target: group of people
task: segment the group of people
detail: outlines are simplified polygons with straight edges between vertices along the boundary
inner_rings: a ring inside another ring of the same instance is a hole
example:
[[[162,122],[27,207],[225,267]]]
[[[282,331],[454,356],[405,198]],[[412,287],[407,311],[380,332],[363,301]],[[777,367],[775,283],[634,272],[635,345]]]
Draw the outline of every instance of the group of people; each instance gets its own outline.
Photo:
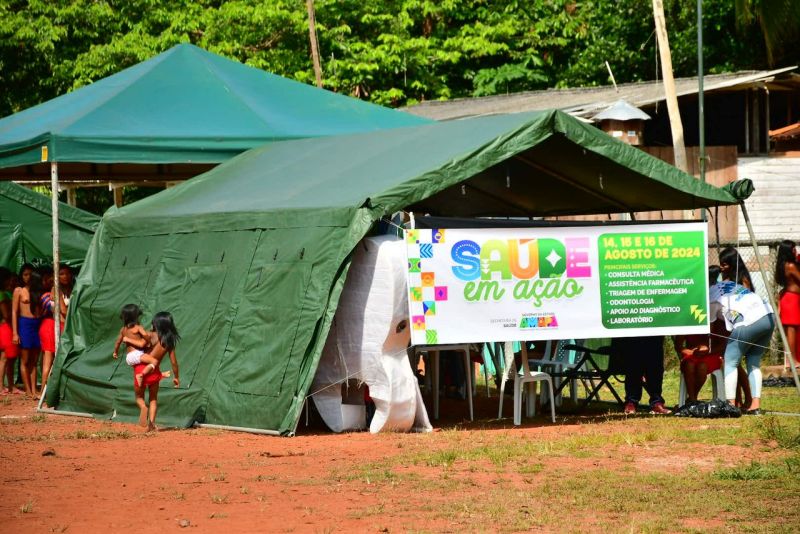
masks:
[[[71,267],[63,265],[58,269],[59,303],[53,299],[54,273],[51,267],[36,267],[26,262],[17,274],[0,266],[0,395],[24,395],[38,400],[47,383],[54,359],[56,347],[55,314],[59,313],[61,333],[63,332],[74,283],[74,273]],[[134,388],[137,405],[140,409],[140,425],[155,428],[159,380],[172,375],[175,386],[179,387],[179,368],[174,349],[180,338],[170,312],[158,312],[153,318],[151,331],[145,330],[139,323],[143,311],[136,305],[130,304],[123,307],[121,314],[123,325],[115,345],[113,357],[117,358],[120,345],[125,342],[127,348],[126,361],[134,370]],[[172,372],[160,372],[160,362],[167,354],[170,358]],[[15,374],[16,362],[24,389],[18,389]],[[41,357],[41,377],[37,376]],[[145,393],[149,393],[149,402],[145,402]]]
[[[761,414],[761,390],[762,384],[761,359],[769,345],[775,326],[775,313],[769,303],[755,292],[752,278],[741,256],[735,248],[727,247],[719,254],[719,265],[709,266],[710,335],[677,336],[673,339],[686,385],[687,400],[695,401],[709,374],[722,368],[724,379],[724,393],[728,402],[739,407],[744,414],[757,415]],[[649,393],[651,413],[660,414],[670,413],[661,394],[661,383],[663,376],[663,338],[654,338],[616,340],[617,348],[624,356],[629,353],[625,384],[626,394],[624,411],[629,415],[636,412],[643,388]],[[788,368],[792,361],[791,355],[797,355],[798,341],[797,330],[800,326],[800,271],[797,246],[793,241],[785,240],[778,247],[775,275],[775,281],[781,288],[779,296],[779,315],[786,331],[789,346],[786,351],[785,364]],[[740,365],[744,359],[746,370]]]
[[[58,272],[60,297],[57,303],[53,300],[54,273],[52,267],[35,268],[32,264],[25,263],[17,274],[0,267],[0,395],[16,395],[23,394],[22,390],[17,389],[14,374],[17,358],[25,395],[35,399],[39,398],[40,392],[37,374],[40,358],[42,363],[41,390],[45,388],[52,366],[56,348],[55,313],[59,314],[60,327],[63,332],[74,281],[74,273],[68,265],[61,265]]]

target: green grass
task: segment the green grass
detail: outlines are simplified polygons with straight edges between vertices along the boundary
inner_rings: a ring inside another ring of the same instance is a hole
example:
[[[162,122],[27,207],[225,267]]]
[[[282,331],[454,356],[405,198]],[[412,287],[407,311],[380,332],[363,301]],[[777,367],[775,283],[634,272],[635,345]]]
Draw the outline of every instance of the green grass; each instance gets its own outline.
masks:
[[[212,503],[217,504],[227,504],[230,497],[226,494],[212,494],[210,497]]]
[[[64,435],[64,439],[75,439],[82,440],[86,439],[97,440],[105,440],[128,439],[134,437],[134,434],[125,429],[119,430],[110,429],[106,430],[101,430],[94,432],[89,432],[82,430],[78,430]]]
[[[334,473],[321,483],[367,484],[381,495],[399,485],[403,494],[439,496],[416,507],[416,513],[426,521],[446,521],[449,529],[475,531],[475,525],[493,525],[488,531],[510,532],[532,530],[579,532],[599,530],[645,532],[796,532],[800,524],[800,509],[797,505],[800,488],[800,419],[776,417],[707,420],[655,417],[624,418],[616,417],[590,419],[577,427],[566,426],[554,438],[538,439],[504,432],[443,430],[419,444],[406,438],[397,455],[341,473]],[[700,469],[688,461],[707,459],[687,454],[694,449],[706,452],[711,463]],[[758,460],[735,459],[746,450],[762,451]],[[679,460],[660,469],[658,460],[667,461],[677,455]],[[642,468],[641,460],[656,459],[651,468]],[[367,509],[351,512],[353,517],[370,515]],[[737,456],[715,452],[728,446]],[[398,506],[386,508],[386,513],[399,513]],[[586,457],[589,463],[573,464]],[[657,451],[661,456],[649,458]]]

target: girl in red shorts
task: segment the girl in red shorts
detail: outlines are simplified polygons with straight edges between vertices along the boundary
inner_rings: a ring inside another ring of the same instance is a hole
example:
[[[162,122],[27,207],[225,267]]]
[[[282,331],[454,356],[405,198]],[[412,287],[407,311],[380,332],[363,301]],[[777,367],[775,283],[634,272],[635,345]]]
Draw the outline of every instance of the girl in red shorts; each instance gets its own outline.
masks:
[[[44,391],[50,372],[54,358],[56,347],[55,322],[53,313],[54,311],[54,303],[52,299],[53,277],[52,269],[48,271],[44,271],[42,276],[44,292],[41,297],[41,311],[42,315],[39,330],[39,337],[42,354],[42,360],[41,391]]]
[[[11,324],[12,316],[11,308],[13,291],[15,284],[15,275],[5,268],[0,268],[0,395],[17,394],[23,394],[21,390],[15,389],[14,380],[14,365],[19,354],[19,346],[13,343],[13,332]],[[4,376],[7,381],[7,388],[3,384]]]
[[[797,332],[800,327],[800,271],[795,253],[796,243],[790,240],[784,240],[778,245],[775,278],[776,283],[781,286],[779,305],[779,315],[784,328],[789,345],[788,349],[795,359],[798,355],[798,337]],[[787,353],[784,357],[784,366],[788,371],[791,365],[789,356]]]
[[[722,353],[725,343],[723,338],[718,338],[712,334],[696,334],[698,335],[680,336],[675,336],[675,345],[680,357],[680,368],[686,383],[687,401],[697,401],[699,393],[705,383],[707,376],[722,367]],[[722,340],[721,344],[718,340]]]
[[[149,354],[160,363],[164,356],[169,354],[172,369],[174,386],[179,388],[179,369],[175,351],[175,347],[180,338],[170,312],[158,312],[152,320],[152,327],[157,339]],[[143,426],[147,426],[148,430],[155,430],[159,384],[163,376],[158,364],[153,371],[144,375],[141,384],[134,378],[134,386],[137,405],[140,409],[139,423]],[[134,376],[142,375],[147,363],[140,363],[134,367]],[[145,389],[149,392],[149,402],[145,404]]]

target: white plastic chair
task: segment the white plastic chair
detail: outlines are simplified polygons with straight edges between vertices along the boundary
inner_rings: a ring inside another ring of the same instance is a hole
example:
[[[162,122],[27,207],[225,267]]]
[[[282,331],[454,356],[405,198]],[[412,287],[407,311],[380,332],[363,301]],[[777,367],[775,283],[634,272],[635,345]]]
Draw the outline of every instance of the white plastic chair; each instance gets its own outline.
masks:
[[[725,395],[724,375],[722,369],[718,369],[709,374],[712,385],[712,399],[726,400]],[[687,396],[687,391],[686,384],[683,373],[680,374],[679,399],[678,403],[680,407],[685,404]]]
[[[522,371],[514,373],[514,425],[521,425],[523,386],[527,392],[526,415],[531,416],[535,416],[536,394],[536,388],[537,382],[545,382],[549,388],[550,397],[552,398],[553,394],[553,384],[551,376],[547,372],[531,370],[529,362],[526,344],[522,342],[522,352],[521,356],[522,364]],[[555,407],[553,402],[550,402],[551,420],[555,424]],[[511,350],[507,343],[506,350]]]
[[[575,351],[564,348],[568,345],[573,344],[582,344],[582,340],[565,339],[557,341],[547,341],[545,347],[543,359],[529,359],[529,365],[533,365],[539,371],[551,371],[560,373],[567,369],[572,369],[575,367],[576,355]],[[570,391],[570,397],[573,403],[577,403],[577,380],[571,380],[569,385]],[[559,377],[554,379],[554,386],[559,388],[562,378]],[[548,399],[544,389],[543,389],[541,401],[543,405]],[[562,396],[560,392],[556,399],[556,405],[561,406]]]

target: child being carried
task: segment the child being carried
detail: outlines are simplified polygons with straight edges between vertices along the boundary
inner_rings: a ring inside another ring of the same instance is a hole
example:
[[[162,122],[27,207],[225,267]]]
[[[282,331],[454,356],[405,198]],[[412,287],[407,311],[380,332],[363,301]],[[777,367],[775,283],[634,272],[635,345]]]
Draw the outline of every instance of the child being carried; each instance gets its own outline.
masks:
[[[118,352],[120,345],[124,342],[127,348],[126,359],[127,365],[133,368],[141,363],[147,364],[140,373],[135,374],[136,385],[141,386],[145,376],[154,371],[159,364],[159,360],[148,354],[157,340],[155,332],[148,332],[138,323],[142,313],[141,309],[135,304],[128,304],[122,307],[120,315],[123,325],[114,346],[113,358],[118,358]],[[170,371],[161,373],[161,378],[170,377]]]

